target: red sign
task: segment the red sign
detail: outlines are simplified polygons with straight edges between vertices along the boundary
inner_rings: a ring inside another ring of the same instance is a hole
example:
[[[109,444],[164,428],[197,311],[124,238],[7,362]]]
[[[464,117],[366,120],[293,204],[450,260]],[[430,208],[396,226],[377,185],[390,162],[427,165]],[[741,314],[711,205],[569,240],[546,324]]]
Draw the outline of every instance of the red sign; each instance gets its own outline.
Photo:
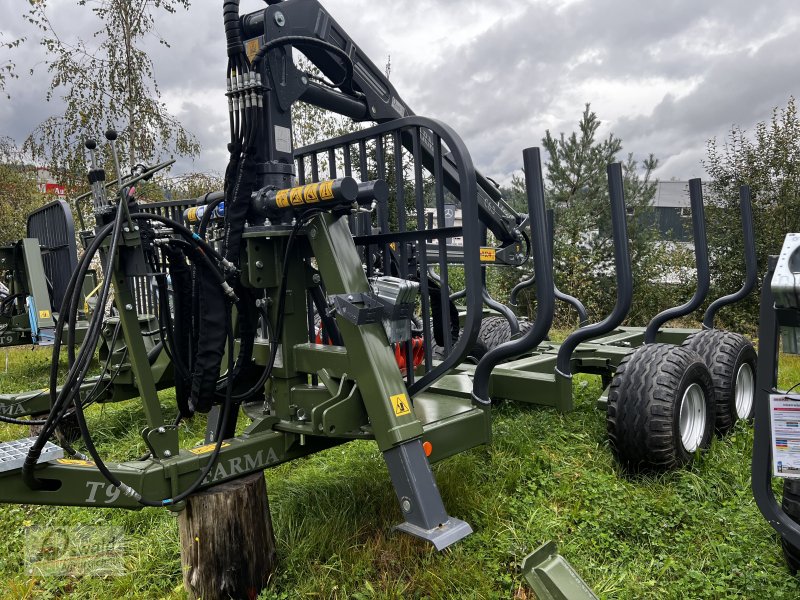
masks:
[[[66,191],[64,186],[59,184],[49,183],[45,183],[45,194],[54,194],[60,197],[66,196]]]

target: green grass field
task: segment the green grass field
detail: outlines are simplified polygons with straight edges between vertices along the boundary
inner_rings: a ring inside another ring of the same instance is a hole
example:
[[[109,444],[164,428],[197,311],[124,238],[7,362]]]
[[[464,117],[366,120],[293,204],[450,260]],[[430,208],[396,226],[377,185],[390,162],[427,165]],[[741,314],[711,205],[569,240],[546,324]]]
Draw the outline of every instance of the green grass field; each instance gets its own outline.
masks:
[[[476,533],[441,554],[418,541],[391,531],[401,517],[382,457],[372,443],[355,442],[266,472],[279,553],[279,569],[263,598],[533,598],[518,569],[523,557],[548,539],[556,540],[562,553],[601,598],[718,598],[795,599],[800,597],[800,584],[785,568],[777,536],[760,515],[750,492],[751,428],[740,423],[731,435],[719,441],[689,469],[657,477],[625,478],[614,464],[606,441],[604,416],[593,407],[600,390],[599,378],[576,378],[577,411],[564,416],[544,409],[506,404],[494,409],[494,443],[447,460],[433,468],[449,513],[470,522]],[[149,509],[138,511],[12,506],[0,507],[0,582],[0,598],[183,598],[176,519],[165,510]],[[105,577],[30,577],[24,570],[24,545],[28,528],[79,525],[118,525],[127,539],[124,575]],[[129,458],[145,450],[138,433],[143,423],[135,402],[90,408],[89,419],[101,453],[111,459]],[[50,362],[48,350],[11,349],[8,374],[0,374],[0,392],[9,392],[44,387]],[[800,381],[800,360],[783,359],[782,387]],[[185,445],[202,440],[205,423],[200,419],[181,427]],[[3,440],[27,436],[24,428],[3,425],[0,430]],[[170,393],[162,393],[164,407],[173,406]]]

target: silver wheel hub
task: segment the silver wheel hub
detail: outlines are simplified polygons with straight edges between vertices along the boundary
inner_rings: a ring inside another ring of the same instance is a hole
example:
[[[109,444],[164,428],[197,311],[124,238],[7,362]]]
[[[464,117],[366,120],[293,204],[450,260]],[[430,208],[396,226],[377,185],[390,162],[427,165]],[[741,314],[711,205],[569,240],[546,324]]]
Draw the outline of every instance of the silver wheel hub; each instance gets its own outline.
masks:
[[[693,383],[686,390],[681,401],[679,424],[682,445],[687,453],[694,453],[701,445],[706,427],[706,420],[707,416],[705,407],[706,401],[702,387],[698,383]]]
[[[740,419],[745,419],[749,417],[751,413],[754,400],[755,385],[754,384],[754,374],[751,366],[747,363],[743,363],[739,368],[736,375],[735,388],[735,402],[736,416]]]

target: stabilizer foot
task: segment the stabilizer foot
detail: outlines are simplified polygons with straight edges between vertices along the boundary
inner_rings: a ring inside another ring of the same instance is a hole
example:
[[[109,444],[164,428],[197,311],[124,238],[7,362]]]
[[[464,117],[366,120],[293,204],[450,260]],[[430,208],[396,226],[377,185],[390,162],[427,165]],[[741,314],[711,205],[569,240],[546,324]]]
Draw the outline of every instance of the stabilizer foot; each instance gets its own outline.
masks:
[[[439,552],[456,542],[471,534],[473,531],[470,525],[462,520],[451,517],[440,526],[430,529],[425,529],[407,522],[397,525],[394,529],[398,530],[430,542]]]
[[[395,528],[399,530],[428,541],[441,550],[472,533],[471,527],[466,523],[447,514],[426,457],[420,439],[415,439],[384,452],[384,457],[404,516],[406,521]]]

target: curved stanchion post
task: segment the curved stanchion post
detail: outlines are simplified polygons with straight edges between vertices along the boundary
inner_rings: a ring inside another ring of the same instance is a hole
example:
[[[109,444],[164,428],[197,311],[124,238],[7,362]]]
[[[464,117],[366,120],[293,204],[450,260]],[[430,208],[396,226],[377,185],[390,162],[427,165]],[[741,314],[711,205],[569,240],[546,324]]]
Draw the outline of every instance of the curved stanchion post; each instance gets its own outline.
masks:
[[[519,323],[517,318],[512,309],[492,298],[489,293],[485,285],[482,291],[483,302],[486,306],[498,312],[508,321],[510,329],[510,335],[513,337],[519,334]]]
[[[554,294],[556,299],[566,303],[574,307],[578,314],[579,318],[579,326],[582,327],[589,323],[588,314],[584,305],[575,297],[561,291],[554,282]],[[517,300],[519,293],[528,288],[533,286],[535,282],[535,274],[529,278],[522,281],[513,288],[510,295],[509,302],[512,306],[517,306]],[[554,220],[553,209],[546,210],[548,229],[548,237],[550,245],[550,253],[552,258],[554,251]]]
[[[589,324],[588,314],[584,305],[575,297],[561,291],[557,286],[554,279],[554,292],[556,300],[564,302],[572,306],[578,314],[579,318],[579,327],[583,327]],[[554,213],[552,209],[547,211],[548,231],[550,246],[550,251],[552,257],[554,253]]]
[[[466,297],[467,290],[465,288],[461,290],[453,293],[449,297],[451,301],[455,301],[462,298]],[[432,267],[428,267],[428,274],[429,278],[436,282],[437,284],[441,284],[441,279],[438,274],[436,274]]]
[[[607,333],[619,326],[629,311],[632,302],[633,284],[628,243],[625,201],[624,197],[622,168],[620,163],[614,163],[607,167],[611,205],[612,234],[614,245],[615,266],[617,277],[617,300],[613,311],[601,322],[580,328],[567,337],[559,349],[557,358],[556,375],[567,379],[571,378],[571,357],[576,347],[582,342]]]
[[[509,297],[509,302],[511,306],[517,306],[518,295],[524,290],[531,287],[535,284],[536,277],[533,274],[532,276],[519,282],[512,290]]]
[[[682,305],[665,310],[653,317],[647,326],[643,341],[647,344],[655,343],[659,328],[669,320],[690,314],[700,306],[708,293],[710,285],[710,279],[708,259],[708,246],[706,233],[701,180],[696,178],[689,181],[690,199],[691,206],[697,277],[697,288],[692,298]]]
[[[523,151],[523,155],[529,211],[532,225],[532,239],[534,267],[536,275],[537,308],[535,324],[522,337],[505,343],[488,352],[478,364],[475,370],[472,395],[474,403],[486,406],[490,404],[489,391],[489,377],[494,367],[502,361],[531,350],[545,338],[552,324],[554,309],[552,262],[546,236],[546,223],[543,179],[541,167],[540,152],[539,148],[528,148]]]
[[[743,243],[746,271],[745,281],[742,287],[735,293],[718,298],[707,308],[703,318],[703,329],[712,329],[715,315],[723,307],[742,300],[751,293],[757,282],[757,265],[751,193],[750,187],[743,184],[740,188],[740,204],[743,238]]]
[[[486,283],[486,267],[482,265],[481,273],[482,283],[482,299],[485,306],[498,312],[508,321],[510,329],[510,335],[513,337],[519,335],[519,324],[516,316],[512,309],[492,298],[488,291]],[[483,224],[481,227],[481,242],[482,246],[487,246],[487,229]]]
[[[755,501],[760,511],[770,525],[792,545],[800,547],[800,524],[787,515],[775,498],[772,483],[772,445],[770,421],[770,395],[777,386],[779,329],[775,306],[775,298],[771,288],[771,284],[778,257],[770,256],[767,272],[762,284],[759,326],[759,354],[756,379],[757,383],[755,401],[754,437],[751,470],[751,485]]]
[[[466,296],[466,289],[463,289],[450,295],[450,300],[454,302],[459,299],[467,297]]]

